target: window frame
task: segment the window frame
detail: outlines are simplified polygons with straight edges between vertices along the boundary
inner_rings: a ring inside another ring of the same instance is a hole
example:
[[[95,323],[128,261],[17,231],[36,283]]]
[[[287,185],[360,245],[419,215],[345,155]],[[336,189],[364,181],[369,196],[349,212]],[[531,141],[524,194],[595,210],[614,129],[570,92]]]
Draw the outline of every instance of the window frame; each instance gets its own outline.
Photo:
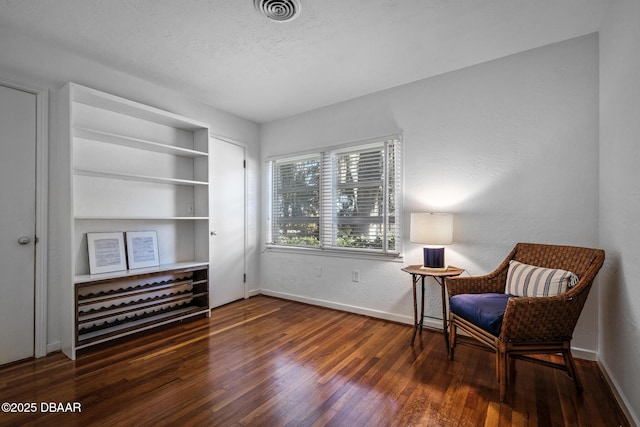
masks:
[[[267,227],[265,238],[267,250],[276,251],[323,254],[331,256],[348,256],[384,259],[402,261],[402,225],[403,199],[402,186],[403,182],[402,139],[401,133],[374,138],[299,152],[268,157],[266,161],[267,165]],[[336,221],[335,211],[332,207],[335,203],[336,173],[328,163],[338,154],[352,152],[364,152],[373,148],[383,149],[382,175],[383,193],[382,200],[384,204],[380,222],[382,231],[376,235],[382,237],[382,248],[367,248],[335,245],[338,235],[336,228],[338,223],[347,221],[344,217]],[[293,162],[314,157],[320,157],[320,183],[318,191],[319,203],[319,217],[318,246],[282,244],[274,241],[274,232],[276,225],[274,218],[274,198],[276,191],[274,173],[276,163]],[[389,201],[393,201],[393,212],[389,211]],[[390,232],[393,236],[393,247],[389,246],[390,240]],[[330,223],[331,232],[327,229]],[[394,156],[388,157],[392,151]],[[393,162],[392,168],[389,161]]]

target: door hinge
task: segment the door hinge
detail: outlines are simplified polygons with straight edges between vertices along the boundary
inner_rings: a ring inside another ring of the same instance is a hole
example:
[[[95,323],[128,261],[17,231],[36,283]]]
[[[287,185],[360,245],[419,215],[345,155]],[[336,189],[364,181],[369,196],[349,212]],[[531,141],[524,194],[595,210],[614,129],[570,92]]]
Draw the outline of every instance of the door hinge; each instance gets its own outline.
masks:
[[[247,169],[246,168],[246,160],[243,160],[243,168]]]
[[[247,273],[243,274],[243,283],[246,283],[246,274]]]

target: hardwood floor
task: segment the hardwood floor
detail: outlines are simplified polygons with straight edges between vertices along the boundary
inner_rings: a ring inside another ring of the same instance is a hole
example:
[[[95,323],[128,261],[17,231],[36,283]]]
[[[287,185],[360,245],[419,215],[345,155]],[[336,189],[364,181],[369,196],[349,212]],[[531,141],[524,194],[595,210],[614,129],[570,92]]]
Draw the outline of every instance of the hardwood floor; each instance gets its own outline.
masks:
[[[441,333],[425,331],[414,347],[409,346],[412,330],[409,326],[263,296],[259,296],[215,309],[211,318],[198,320],[91,352],[72,362],[60,353],[0,368],[0,402],[36,403],[36,413],[0,413],[0,425],[109,425],[319,426],[323,425],[346,426],[622,426],[628,425],[594,362],[576,360],[585,390],[582,396],[577,395],[572,382],[560,371],[520,361],[516,362],[516,377],[508,395],[509,403],[499,403],[493,354],[468,346],[458,346],[455,361],[448,361]],[[72,409],[76,401],[82,412],[53,412],[48,402],[71,404],[61,409]]]

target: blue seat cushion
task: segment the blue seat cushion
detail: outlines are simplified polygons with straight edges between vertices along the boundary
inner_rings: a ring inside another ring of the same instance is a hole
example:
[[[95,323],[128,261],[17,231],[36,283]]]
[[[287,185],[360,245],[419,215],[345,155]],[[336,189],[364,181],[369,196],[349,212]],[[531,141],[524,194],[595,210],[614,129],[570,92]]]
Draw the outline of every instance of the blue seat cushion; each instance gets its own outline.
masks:
[[[449,304],[450,311],[488,332],[495,336],[499,336],[505,310],[509,299],[515,296],[507,294],[488,293],[484,294],[461,294],[450,297]]]

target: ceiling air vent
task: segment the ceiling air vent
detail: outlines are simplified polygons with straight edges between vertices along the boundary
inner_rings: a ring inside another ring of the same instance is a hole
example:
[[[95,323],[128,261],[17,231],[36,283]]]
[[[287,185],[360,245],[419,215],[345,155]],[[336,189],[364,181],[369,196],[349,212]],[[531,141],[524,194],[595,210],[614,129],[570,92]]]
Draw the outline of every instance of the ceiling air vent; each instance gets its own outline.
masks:
[[[271,20],[279,22],[284,22],[292,20],[299,14],[301,6],[299,0],[254,0],[254,4],[255,8]]]

